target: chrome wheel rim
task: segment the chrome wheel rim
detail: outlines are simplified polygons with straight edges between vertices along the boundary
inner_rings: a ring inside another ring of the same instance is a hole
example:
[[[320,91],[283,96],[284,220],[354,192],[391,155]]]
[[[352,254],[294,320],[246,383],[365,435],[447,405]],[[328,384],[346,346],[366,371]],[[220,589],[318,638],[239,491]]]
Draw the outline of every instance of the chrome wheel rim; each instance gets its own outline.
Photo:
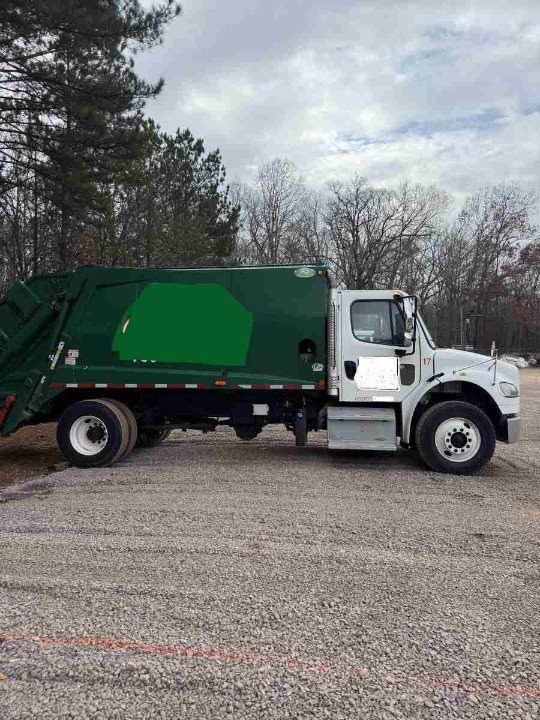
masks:
[[[89,456],[96,455],[101,452],[106,445],[108,440],[108,431],[104,422],[96,416],[87,415],[79,417],[72,425],[70,431],[70,442],[75,451],[82,455]]]
[[[475,456],[480,448],[481,444],[481,435],[476,425],[468,419],[456,417],[443,421],[438,427],[435,434],[435,444],[438,451],[444,458],[452,462],[458,463],[462,463],[469,460]]]

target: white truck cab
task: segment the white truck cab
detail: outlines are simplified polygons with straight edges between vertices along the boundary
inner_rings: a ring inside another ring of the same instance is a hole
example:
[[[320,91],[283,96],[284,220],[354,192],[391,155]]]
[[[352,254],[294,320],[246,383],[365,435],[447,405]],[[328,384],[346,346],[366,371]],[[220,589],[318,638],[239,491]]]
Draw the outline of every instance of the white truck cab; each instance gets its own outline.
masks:
[[[519,431],[519,372],[516,367],[498,360],[495,353],[491,357],[457,350],[437,348],[418,312],[416,298],[397,290],[343,290],[333,288],[331,292],[329,312],[329,354],[328,377],[329,393],[335,403],[326,409],[329,448],[347,449],[395,450],[400,446],[415,447],[423,461],[434,470],[455,473],[472,473],[484,466],[493,455],[496,440],[516,442]]]

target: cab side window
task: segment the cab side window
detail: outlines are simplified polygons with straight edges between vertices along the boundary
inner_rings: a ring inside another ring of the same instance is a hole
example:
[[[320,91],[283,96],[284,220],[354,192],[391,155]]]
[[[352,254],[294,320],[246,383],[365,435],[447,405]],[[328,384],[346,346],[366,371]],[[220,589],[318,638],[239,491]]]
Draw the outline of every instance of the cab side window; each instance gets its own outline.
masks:
[[[395,346],[404,346],[405,320],[397,304],[389,300],[358,300],[351,305],[351,314],[352,330],[355,337],[363,342]]]

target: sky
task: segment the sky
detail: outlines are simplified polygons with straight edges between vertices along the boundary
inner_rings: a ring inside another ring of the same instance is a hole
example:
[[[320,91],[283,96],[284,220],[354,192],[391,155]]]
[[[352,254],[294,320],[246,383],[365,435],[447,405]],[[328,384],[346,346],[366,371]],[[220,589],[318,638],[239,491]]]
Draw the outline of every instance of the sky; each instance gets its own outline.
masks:
[[[206,150],[221,149],[229,181],[251,182],[258,167],[278,156],[294,161],[309,184],[361,175],[377,186],[391,187],[406,179],[416,183],[433,184],[459,196],[493,183],[518,181],[526,188],[540,190],[540,0],[309,0],[182,0],[182,14],[167,28],[163,44],[138,56],[135,68],[146,80],[166,79],[161,96],[147,104],[147,112],[168,132],[187,127],[205,142]]]

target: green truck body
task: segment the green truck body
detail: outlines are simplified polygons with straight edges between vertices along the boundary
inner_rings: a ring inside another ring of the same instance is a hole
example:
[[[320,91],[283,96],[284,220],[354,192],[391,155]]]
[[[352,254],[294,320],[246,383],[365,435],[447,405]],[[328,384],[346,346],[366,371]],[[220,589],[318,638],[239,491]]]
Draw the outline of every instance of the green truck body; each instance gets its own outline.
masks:
[[[186,269],[177,270],[82,267],[70,274],[38,276],[12,286],[0,301],[0,408],[8,396],[17,396],[0,430],[3,435],[52,413],[58,395],[74,389],[213,389],[239,391],[253,389],[292,389],[316,390],[324,385],[326,343],[325,335],[328,289],[327,270],[318,266]]]

